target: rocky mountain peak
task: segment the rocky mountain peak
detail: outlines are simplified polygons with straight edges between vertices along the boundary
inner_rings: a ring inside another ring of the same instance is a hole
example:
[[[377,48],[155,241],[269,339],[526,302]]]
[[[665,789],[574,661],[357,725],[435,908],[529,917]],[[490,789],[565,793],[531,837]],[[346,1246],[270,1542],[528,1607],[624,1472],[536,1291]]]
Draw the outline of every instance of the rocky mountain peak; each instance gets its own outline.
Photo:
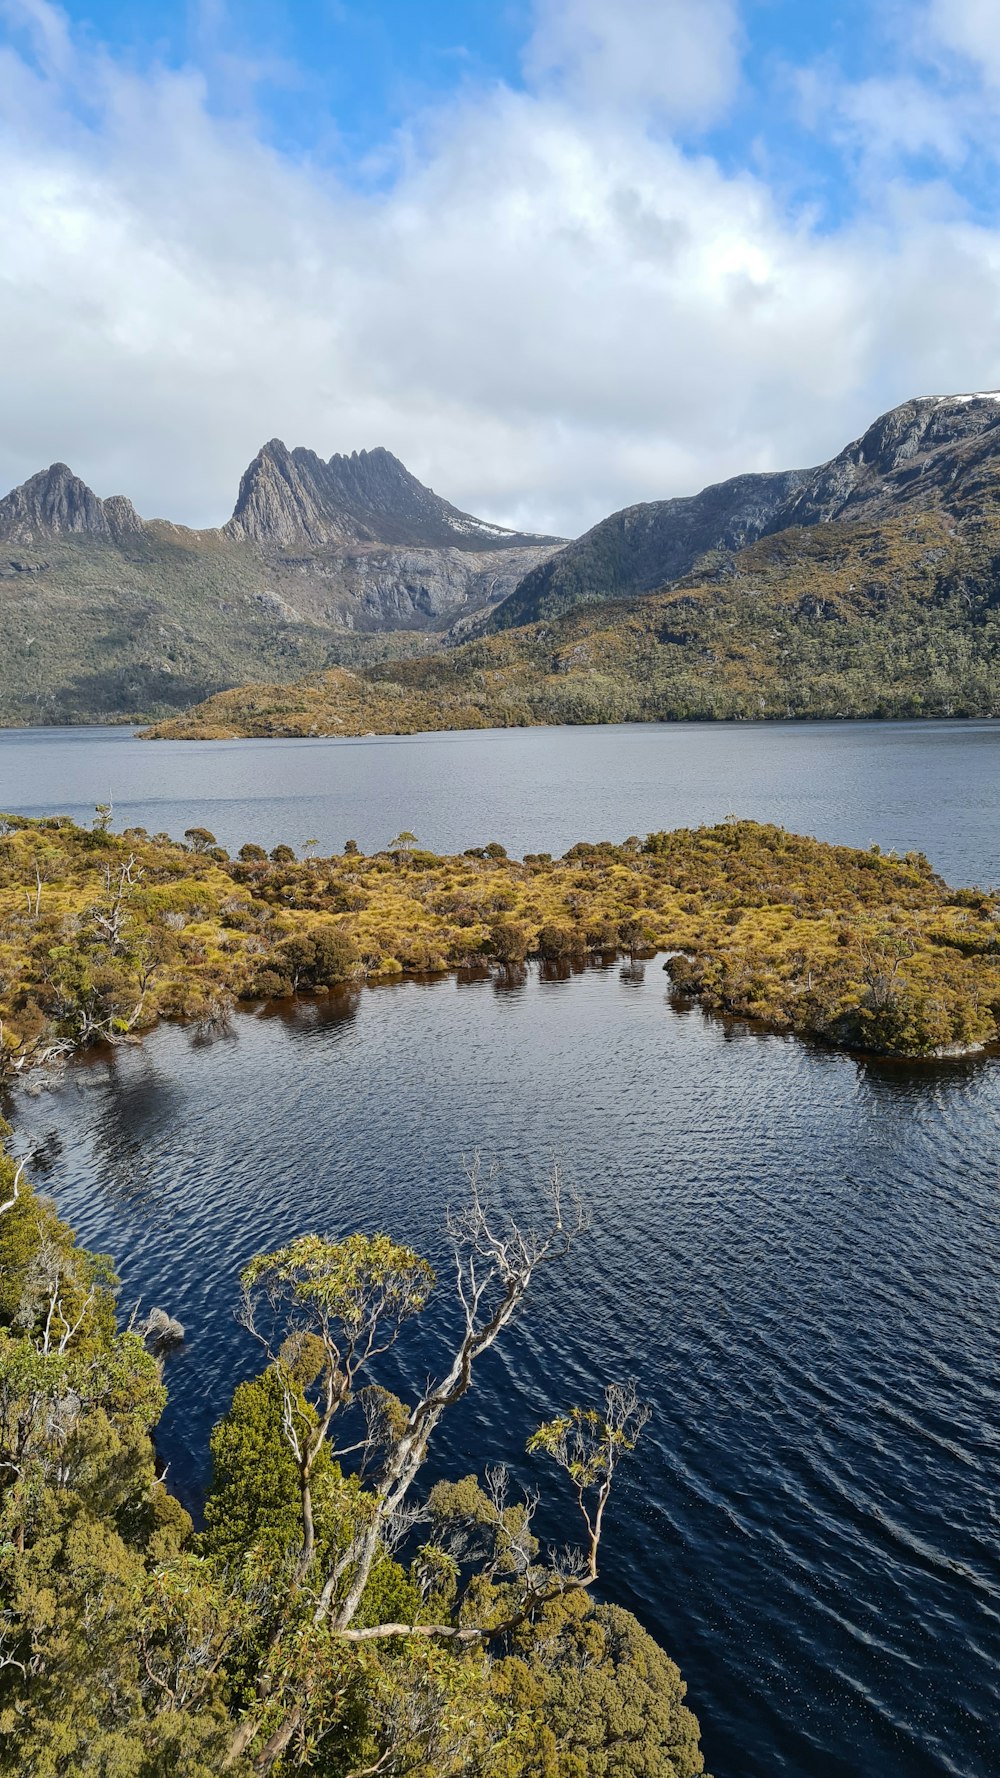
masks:
[[[688,574],[708,551],[737,551],[764,535],[841,520],[881,521],[909,506],[958,514],[980,502],[986,493],[1000,500],[1000,391],[910,399],[884,414],[829,462],[808,470],[737,477],[694,495],[649,503],[617,512],[537,567],[490,613],[488,628],[500,629],[551,617],[582,603],[651,592]]]
[[[385,447],[333,455],[327,462],[305,447],[290,449],[279,439],[272,439],[260,450],[244,474],[232,518],[224,529],[229,536],[281,551],[309,550],[352,543],[412,547],[481,550],[553,543],[560,540],[524,536],[459,511],[424,485]]]
[[[910,400],[885,413],[832,460],[807,475],[797,496],[781,511],[771,529],[829,522],[839,518],[883,515],[899,505],[948,504],[972,464],[985,458],[1000,461],[1000,394],[985,392],[976,394],[923,397]]]
[[[0,540],[29,545],[57,536],[77,534],[118,542],[126,535],[141,532],[142,522],[129,500],[121,495],[102,500],[61,461],[31,477],[0,501]]]
[[[243,474],[233,515],[224,529],[230,536],[282,548],[305,543],[316,545],[343,539],[343,532],[331,526],[325,507],[322,461],[313,453],[300,449],[290,451],[281,439],[273,438],[262,447]]]
[[[880,416],[848,451],[856,450],[860,461],[873,465],[884,475],[923,452],[970,437],[976,437],[1000,423],[1000,396],[991,394],[918,398],[908,401]]]

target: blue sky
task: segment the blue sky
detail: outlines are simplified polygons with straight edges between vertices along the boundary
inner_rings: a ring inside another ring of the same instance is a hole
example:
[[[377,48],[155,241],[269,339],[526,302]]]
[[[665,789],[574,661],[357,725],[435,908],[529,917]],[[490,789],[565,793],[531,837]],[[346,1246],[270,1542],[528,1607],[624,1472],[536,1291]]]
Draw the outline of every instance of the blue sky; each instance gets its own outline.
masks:
[[[1000,384],[1000,42],[993,0],[324,0],[162,1],[0,0],[0,321],[9,349],[0,368],[0,484],[10,484],[53,457],[67,458],[98,487],[130,492],[142,508],[202,524],[226,516],[240,471],[262,440],[277,433],[327,452],[385,443],[442,492],[486,516],[568,533],[628,501],[684,491],[742,469],[812,462],[834,450],[881,409],[913,394]]]
[[[103,46],[137,70],[197,68],[205,78],[209,108],[222,117],[252,110],[266,139],[287,156],[317,158],[362,183],[387,176],[383,158],[395,135],[450,98],[500,82],[515,90],[525,90],[524,48],[532,30],[532,0],[296,0],[294,4],[252,0],[154,4],[151,0],[87,0],[62,8],[85,42]],[[820,205],[825,226],[835,226],[858,205],[853,150],[804,119],[795,88],[796,73],[812,68],[847,86],[891,75],[906,63],[920,6],[901,0],[748,0],[739,8],[742,45],[740,78],[725,116],[678,132],[692,151],[710,154],[731,170],[766,159],[791,196]],[[979,214],[996,213],[996,183],[984,180],[976,144],[969,144],[961,165],[948,168],[953,185]],[[917,59],[928,94],[961,90],[962,61],[942,63],[932,55]],[[914,174],[929,178],[939,169],[939,157],[920,150],[901,158]],[[7,14],[10,36],[17,37],[16,6]],[[658,0],[643,0],[651,12]]]
[[[241,0],[239,5],[155,3],[150,0],[96,0],[63,8],[80,32],[143,70],[158,65],[201,68],[209,83],[211,104],[221,115],[244,107],[252,83],[253,101],[268,137],[286,153],[331,156],[346,168],[382,147],[400,125],[468,82],[520,80],[520,50],[526,36],[529,7],[514,0],[370,0],[298,0],[293,4],[277,4],[272,0]]]

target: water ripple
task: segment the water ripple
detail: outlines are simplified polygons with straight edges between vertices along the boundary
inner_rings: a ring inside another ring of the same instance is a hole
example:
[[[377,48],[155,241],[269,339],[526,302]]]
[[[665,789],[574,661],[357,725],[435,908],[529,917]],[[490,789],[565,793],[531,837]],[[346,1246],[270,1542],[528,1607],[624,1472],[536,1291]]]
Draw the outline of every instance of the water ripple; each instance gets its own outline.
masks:
[[[444,1208],[460,1191],[462,1157],[478,1147],[500,1163],[510,1203],[528,1215],[554,1158],[593,1207],[593,1230],[570,1264],[540,1276],[528,1317],[484,1363],[478,1387],[442,1437],[434,1462],[458,1471],[501,1457],[531,1483],[545,1480],[523,1443],[538,1418],[595,1395],[606,1377],[633,1375],[654,1406],[653,1423],[616,1501],[603,1570],[606,1591],[637,1612],[682,1664],[716,1778],[997,1778],[1000,1644],[1000,1397],[997,1119],[1000,1069],[878,1067],[671,1010],[660,969],[595,971],[498,995],[489,981],[416,983],[321,1001],[294,1014],[239,1018],[232,1038],[197,1048],[182,1030],[162,1031],[140,1048],[81,1066],[18,1103],[19,1134],[37,1148],[47,1184],[86,1240],[116,1253],[128,1293],[163,1302],[189,1327],[189,1343],[170,1363],[171,1402],[161,1436],[175,1482],[196,1502],[209,1427],[254,1359],[232,1317],[236,1273],[251,1253],[306,1228],[384,1227],[437,1252]],[[453,1322],[443,1295],[412,1345],[395,1356],[389,1382],[403,1391],[422,1381]],[[571,1529],[555,1501],[543,1513],[543,1533],[561,1541]]]

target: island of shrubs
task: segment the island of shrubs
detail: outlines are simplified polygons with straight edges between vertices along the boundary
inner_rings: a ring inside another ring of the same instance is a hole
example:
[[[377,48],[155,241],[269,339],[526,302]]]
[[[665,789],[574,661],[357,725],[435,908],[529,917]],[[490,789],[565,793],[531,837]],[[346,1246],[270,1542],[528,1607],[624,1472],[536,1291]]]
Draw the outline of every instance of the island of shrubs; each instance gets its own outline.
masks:
[[[672,989],[711,1010],[860,1051],[915,1057],[974,1051],[997,1043],[1000,1020],[1000,904],[990,892],[949,888],[917,852],[899,857],[827,844],[736,818],[716,826],[574,846],[559,860],[540,852],[515,861],[496,841],[451,857],[437,856],[405,833],[371,857],[350,841],[331,858],[247,843],[231,858],[206,829],[190,829],[182,842],[134,828],[117,834],[103,809],[88,829],[63,818],[0,817],[0,1080],[93,1043],[126,1039],[163,1018],[219,1021],[236,1005],[414,973],[476,968],[518,972],[533,958],[550,970],[571,970],[593,958],[665,952]]]

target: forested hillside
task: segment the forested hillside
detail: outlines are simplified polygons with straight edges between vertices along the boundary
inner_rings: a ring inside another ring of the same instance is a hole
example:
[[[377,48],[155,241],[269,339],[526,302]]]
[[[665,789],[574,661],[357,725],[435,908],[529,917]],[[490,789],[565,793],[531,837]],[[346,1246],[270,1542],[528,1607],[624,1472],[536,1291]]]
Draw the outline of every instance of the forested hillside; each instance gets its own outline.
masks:
[[[975,518],[961,521],[919,512],[874,526],[844,521],[770,535],[732,556],[718,552],[703,559],[697,572],[676,585],[640,598],[577,606],[555,620],[483,637],[452,650],[373,666],[362,674],[372,687],[400,688],[399,708],[387,705],[387,732],[454,727],[715,719],[990,716],[1000,712],[1000,519],[986,503]],[[153,731],[163,737],[383,732],[371,709],[362,708],[356,683],[321,674],[292,687],[254,686],[220,696]]]

